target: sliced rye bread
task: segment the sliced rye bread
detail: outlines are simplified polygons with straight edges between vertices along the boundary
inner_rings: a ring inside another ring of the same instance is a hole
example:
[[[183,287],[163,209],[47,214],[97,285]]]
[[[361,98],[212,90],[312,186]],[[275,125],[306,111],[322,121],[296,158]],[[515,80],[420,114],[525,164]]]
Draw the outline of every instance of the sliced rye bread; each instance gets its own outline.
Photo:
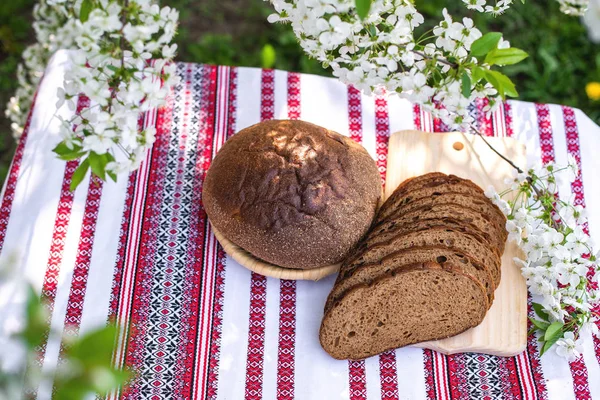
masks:
[[[428,205],[434,205],[444,203],[453,203],[463,205],[473,209],[487,216],[491,219],[497,222],[499,226],[504,227],[506,222],[506,218],[499,208],[486,197],[477,193],[470,194],[450,191],[448,192],[438,191],[435,189],[422,189],[406,194],[399,207],[387,216],[385,220],[394,219],[399,213],[406,213],[414,209]]]
[[[433,228],[448,228],[473,235],[479,236],[487,242],[491,246],[493,246],[493,239],[488,235],[483,232],[476,226],[463,220],[458,219],[451,217],[444,217],[424,219],[420,219],[416,221],[411,220],[412,216],[409,216],[408,222],[404,220],[399,220],[393,221],[389,224],[381,225],[376,232],[373,228],[369,235],[364,238],[357,246],[352,257],[347,258],[344,265],[351,264],[353,260],[356,260],[361,253],[378,244],[383,243],[401,234],[417,231],[422,231]]]
[[[398,213],[394,219],[381,222],[380,224],[373,226],[369,232],[366,242],[368,246],[386,240],[393,236],[395,232],[403,230],[422,220],[428,220],[447,217],[459,223],[465,224],[465,228],[473,227],[477,228],[475,233],[480,233],[497,250],[499,255],[503,253],[507,234],[504,226],[499,226],[496,221],[477,211],[467,206],[450,203],[439,203],[441,204],[427,205],[411,210],[406,213]]]
[[[482,189],[471,181],[460,178],[453,175],[443,177],[437,176],[424,181],[419,182],[418,184],[405,186],[400,185],[398,189],[384,202],[377,215],[376,222],[381,221],[385,219],[406,201],[406,196],[412,193],[423,190],[433,190],[432,193],[454,192],[484,196]],[[397,190],[401,188],[403,190]]]
[[[443,246],[473,255],[477,255],[477,259],[487,268],[492,276],[495,287],[499,286],[501,271],[501,263],[500,256],[481,236],[468,233],[445,227],[432,227],[400,234],[384,242],[375,245],[355,254],[352,259],[349,259],[344,262],[344,268],[357,268],[362,265],[378,262],[388,255],[404,249],[413,247],[436,246]]]
[[[398,194],[403,192],[408,189],[412,190],[413,187],[417,187],[421,186],[423,182],[436,178],[444,178],[448,175],[440,172],[433,172],[422,175],[406,179],[395,188],[394,192],[390,196],[391,199]]]
[[[339,275],[342,278],[337,281],[328,298],[325,307],[325,313],[327,313],[332,304],[339,299],[340,295],[348,289],[356,285],[367,283],[390,271],[395,270],[403,265],[408,265],[416,263],[436,262],[442,265],[448,263],[460,269],[462,273],[469,275],[478,280],[486,290],[489,308],[493,301],[495,287],[489,270],[473,257],[464,253],[451,248],[436,246],[429,247],[417,247],[399,251],[386,256],[379,262],[363,265],[355,269],[345,269],[343,265]]]
[[[357,285],[349,289],[324,317],[320,328],[319,339],[324,350],[336,359],[362,359],[392,349],[420,342],[445,338],[458,334],[481,323],[487,310],[487,300],[485,291],[479,282],[450,264],[425,263],[405,266],[381,276],[369,285]]]

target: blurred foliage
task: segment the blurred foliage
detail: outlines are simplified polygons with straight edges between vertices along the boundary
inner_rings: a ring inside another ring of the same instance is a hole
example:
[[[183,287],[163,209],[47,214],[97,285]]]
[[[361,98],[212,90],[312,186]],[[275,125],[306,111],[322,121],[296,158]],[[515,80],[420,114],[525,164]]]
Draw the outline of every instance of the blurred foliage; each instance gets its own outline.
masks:
[[[180,25],[176,41],[179,47],[177,59],[189,62],[198,62],[211,64],[249,66],[260,67],[264,65],[263,61],[270,61],[265,66],[279,69],[323,75],[329,75],[318,62],[310,59],[302,52],[290,27],[286,25],[267,23],[267,16],[273,12],[268,2],[261,0],[182,0],[162,0],[160,4],[169,5],[178,9],[180,13]]]
[[[64,336],[60,363],[56,369],[41,371],[36,360],[39,348],[49,336],[55,336],[48,325],[49,315],[46,306],[31,286],[27,286],[28,293],[25,314],[25,322],[22,330],[14,337],[23,346],[25,353],[23,369],[10,372],[3,371],[0,367],[0,399],[18,399],[28,393],[35,393],[42,382],[48,381],[53,382],[53,398],[59,400],[83,400],[97,395],[104,396],[126,382],[130,375],[127,371],[114,369],[112,365],[112,357],[118,332],[117,328],[113,323],[76,337]]]
[[[448,7],[451,14],[472,17],[483,32],[495,31],[502,32],[512,45],[528,52],[530,57],[519,64],[501,69],[516,83],[520,100],[564,104],[583,109],[591,118],[600,123],[600,103],[587,98],[585,88],[587,83],[600,80],[600,46],[588,40],[586,30],[579,19],[559,13],[558,2],[543,0],[526,0],[526,5],[516,1],[506,14],[497,18],[466,10],[461,0],[416,0],[417,8],[425,14],[427,21],[440,21],[442,7]],[[330,76],[329,71],[303,54],[289,26],[280,24],[269,24],[265,18],[273,11],[267,1],[261,0],[164,0],[160,3],[176,7],[180,12],[180,27],[177,42],[179,46],[178,60],[213,64],[267,67]],[[16,87],[15,72],[20,53],[33,36],[30,22],[33,0],[0,1],[0,104],[2,108]],[[0,180],[4,177],[13,149],[8,124],[1,114],[0,119]]]
[[[5,105],[16,90],[17,85],[16,74],[17,66],[20,61],[22,51],[34,38],[34,33],[31,24],[33,4],[36,0],[9,0],[0,2],[0,182],[4,181],[15,147],[15,143],[10,131],[10,123],[4,116]]]

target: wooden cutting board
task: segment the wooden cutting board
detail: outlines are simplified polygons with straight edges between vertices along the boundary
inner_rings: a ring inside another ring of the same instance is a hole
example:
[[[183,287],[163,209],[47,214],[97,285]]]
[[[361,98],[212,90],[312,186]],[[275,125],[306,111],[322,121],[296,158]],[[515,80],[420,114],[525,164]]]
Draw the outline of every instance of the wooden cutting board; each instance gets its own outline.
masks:
[[[452,174],[472,180],[485,190],[491,184],[498,190],[505,188],[504,179],[511,176],[511,166],[490,150],[479,136],[460,133],[432,133],[416,131],[401,131],[393,134],[389,142],[385,195],[386,199],[402,181],[408,178],[436,171]],[[505,356],[512,356],[520,353],[525,349],[527,341],[527,287],[519,269],[512,260],[519,255],[519,248],[513,243],[507,243],[502,260],[502,275],[501,282],[495,293],[495,301],[480,325],[454,337],[442,340],[420,343],[417,347],[427,348],[447,354],[466,352],[474,352]],[[486,138],[496,149],[520,166],[526,166],[526,150],[523,144],[511,138]]]

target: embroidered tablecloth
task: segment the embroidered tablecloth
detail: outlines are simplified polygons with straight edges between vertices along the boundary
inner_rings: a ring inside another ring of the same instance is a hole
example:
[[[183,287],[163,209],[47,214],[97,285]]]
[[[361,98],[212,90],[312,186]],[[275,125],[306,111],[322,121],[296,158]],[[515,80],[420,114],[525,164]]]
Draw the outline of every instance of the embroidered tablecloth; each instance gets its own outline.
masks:
[[[169,96],[166,108],[145,114],[143,124],[157,126],[157,140],[138,172],[120,176],[117,183],[86,179],[73,194],[68,188],[78,161],[62,162],[50,151],[60,140],[58,114],[69,116],[66,108],[55,110],[56,91],[68,66],[66,53],[58,52],[48,66],[5,184],[0,211],[0,258],[16,257],[19,270],[35,284],[36,289],[50,301],[52,329],[72,334],[82,333],[115,319],[123,328],[113,362],[136,371],[137,378],[111,398],[154,399],[465,399],[600,399],[600,340],[587,339],[583,358],[570,364],[551,352],[540,359],[535,339],[530,339],[526,351],[517,356],[505,358],[475,354],[442,355],[428,350],[405,348],[355,362],[334,360],[321,349],[317,338],[325,299],[333,284],[335,276],[316,282],[277,280],[249,272],[227,256],[214,237],[201,203],[202,183],[212,158],[228,137],[243,128],[265,119],[303,119],[352,137],[370,152],[384,178],[389,132],[412,128],[441,132],[445,127],[418,107],[396,97],[366,96],[334,79],[281,71],[177,63],[177,72],[182,80]],[[588,205],[591,236],[600,230],[600,189],[596,174],[600,169],[600,128],[578,110],[562,106],[509,101],[488,119],[483,112],[484,102],[473,105],[472,111],[483,134],[513,137],[526,143],[531,161],[566,163],[569,153],[579,162],[583,174],[575,183],[560,187],[560,196],[574,195],[576,204]],[[60,338],[50,337],[42,352],[45,369],[56,364],[60,357]],[[39,398],[50,398],[51,388],[39,388]]]

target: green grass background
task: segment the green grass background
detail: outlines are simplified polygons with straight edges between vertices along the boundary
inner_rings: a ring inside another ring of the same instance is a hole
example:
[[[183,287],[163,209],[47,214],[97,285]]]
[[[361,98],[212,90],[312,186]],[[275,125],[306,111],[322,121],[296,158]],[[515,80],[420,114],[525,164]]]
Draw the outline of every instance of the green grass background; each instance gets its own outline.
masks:
[[[600,81],[600,47],[588,40],[586,30],[579,18],[566,16],[558,11],[558,2],[549,0],[526,0],[526,4],[517,1],[506,14],[497,18],[465,10],[461,0],[416,0],[417,7],[429,21],[440,21],[442,8],[447,7],[452,15],[472,17],[483,32],[496,31],[502,32],[512,45],[528,52],[531,56],[520,64],[502,69],[515,81],[521,100],[570,105],[584,110],[591,118],[600,123],[600,102],[590,101],[585,92],[585,85],[592,81]],[[270,46],[274,52],[273,68],[324,75],[331,73],[302,53],[289,26],[269,23],[265,19],[272,11],[268,2],[261,0],[164,0],[160,3],[176,7],[180,12],[180,29],[176,40],[179,46],[178,60],[190,62],[261,67],[273,54],[265,53],[264,48]],[[15,71],[22,51],[34,38],[31,23],[31,14],[34,0],[0,1],[0,104],[3,109],[16,87]],[[4,180],[14,149],[9,123],[2,114],[0,118],[0,180]]]

